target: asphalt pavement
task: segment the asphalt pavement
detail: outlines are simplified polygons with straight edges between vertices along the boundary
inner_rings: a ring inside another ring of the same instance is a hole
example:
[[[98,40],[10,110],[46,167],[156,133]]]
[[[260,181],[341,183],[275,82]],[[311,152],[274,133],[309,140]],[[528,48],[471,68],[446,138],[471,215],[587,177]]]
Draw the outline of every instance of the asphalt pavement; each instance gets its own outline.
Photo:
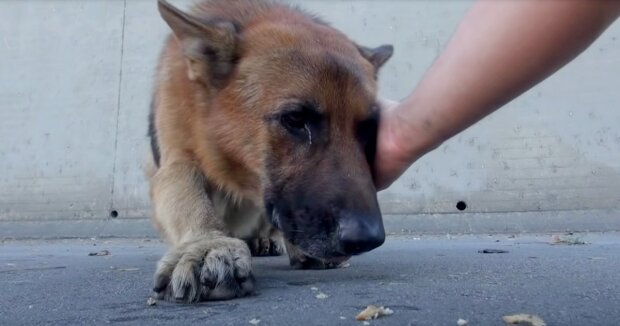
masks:
[[[153,306],[147,306],[155,263],[165,250],[165,244],[155,239],[78,239],[43,241],[4,241],[0,246],[0,325],[101,325],[105,324],[148,325],[364,325],[354,317],[368,305],[387,306],[395,312],[391,315],[369,321],[369,325],[457,325],[457,319],[467,320],[469,325],[503,325],[502,316],[517,313],[537,314],[549,325],[620,325],[620,233],[586,233],[582,234],[536,235],[428,236],[393,236],[379,249],[352,259],[348,268],[320,271],[291,270],[285,257],[254,258],[257,288],[252,296],[234,300],[187,305],[159,301]],[[482,253],[486,248],[498,253]]]

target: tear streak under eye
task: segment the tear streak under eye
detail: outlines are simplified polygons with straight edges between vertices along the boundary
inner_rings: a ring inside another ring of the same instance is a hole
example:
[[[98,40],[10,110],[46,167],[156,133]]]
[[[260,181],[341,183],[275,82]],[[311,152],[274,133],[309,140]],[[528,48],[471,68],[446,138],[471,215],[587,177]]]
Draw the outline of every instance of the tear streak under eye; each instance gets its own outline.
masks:
[[[310,128],[309,128],[308,124],[305,124],[304,127],[308,134],[309,141],[309,145],[312,145],[312,136]]]

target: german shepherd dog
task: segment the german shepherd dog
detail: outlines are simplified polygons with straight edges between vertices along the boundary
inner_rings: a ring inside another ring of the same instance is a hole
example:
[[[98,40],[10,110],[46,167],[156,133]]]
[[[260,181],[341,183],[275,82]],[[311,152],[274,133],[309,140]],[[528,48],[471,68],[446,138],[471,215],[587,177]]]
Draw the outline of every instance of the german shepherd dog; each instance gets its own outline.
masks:
[[[169,250],[158,263],[153,288],[160,298],[183,302],[229,299],[250,294],[254,286],[251,261],[252,254],[280,254],[286,249],[293,267],[317,269],[334,267],[355,255],[374,249],[384,242],[385,234],[371,169],[375,153],[375,141],[380,113],[376,98],[378,69],[392,56],[393,48],[389,44],[374,49],[360,46],[318,18],[285,4],[266,0],[210,0],[197,4],[189,14],[162,0],[158,1],[159,12],[173,32],[166,42],[158,64],[149,130],[154,164],[149,174],[150,193],[154,208],[154,223],[170,244]]]

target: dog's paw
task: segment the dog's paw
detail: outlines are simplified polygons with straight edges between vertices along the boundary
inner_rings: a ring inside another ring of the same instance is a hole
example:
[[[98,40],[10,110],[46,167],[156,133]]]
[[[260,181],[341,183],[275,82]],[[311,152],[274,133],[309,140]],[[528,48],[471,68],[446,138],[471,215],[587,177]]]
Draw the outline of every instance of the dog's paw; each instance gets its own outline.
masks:
[[[284,247],[278,239],[266,238],[257,237],[252,239],[246,240],[252,256],[258,257],[265,256],[278,256],[282,255],[285,251]]]
[[[183,302],[193,302],[209,300],[221,300],[244,296],[252,292],[254,285],[254,278],[252,272],[250,251],[245,243],[241,240],[224,237],[210,239],[202,239],[186,243],[172,249],[159,261],[155,275],[155,281],[154,290],[160,298],[172,301]]]

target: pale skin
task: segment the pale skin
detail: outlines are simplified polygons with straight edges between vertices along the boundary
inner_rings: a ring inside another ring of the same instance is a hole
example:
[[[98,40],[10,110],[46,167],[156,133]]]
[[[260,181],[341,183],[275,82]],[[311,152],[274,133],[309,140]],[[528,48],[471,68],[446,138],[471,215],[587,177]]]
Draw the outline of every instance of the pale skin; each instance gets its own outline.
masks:
[[[447,46],[427,72],[413,93],[400,103],[384,100],[382,117],[378,135],[375,168],[375,182],[379,190],[387,188],[415,161],[453,136],[459,133],[520,95],[560,69],[580,54],[600,36],[620,15],[620,0],[514,0],[510,1],[478,0],[466,15]]]

